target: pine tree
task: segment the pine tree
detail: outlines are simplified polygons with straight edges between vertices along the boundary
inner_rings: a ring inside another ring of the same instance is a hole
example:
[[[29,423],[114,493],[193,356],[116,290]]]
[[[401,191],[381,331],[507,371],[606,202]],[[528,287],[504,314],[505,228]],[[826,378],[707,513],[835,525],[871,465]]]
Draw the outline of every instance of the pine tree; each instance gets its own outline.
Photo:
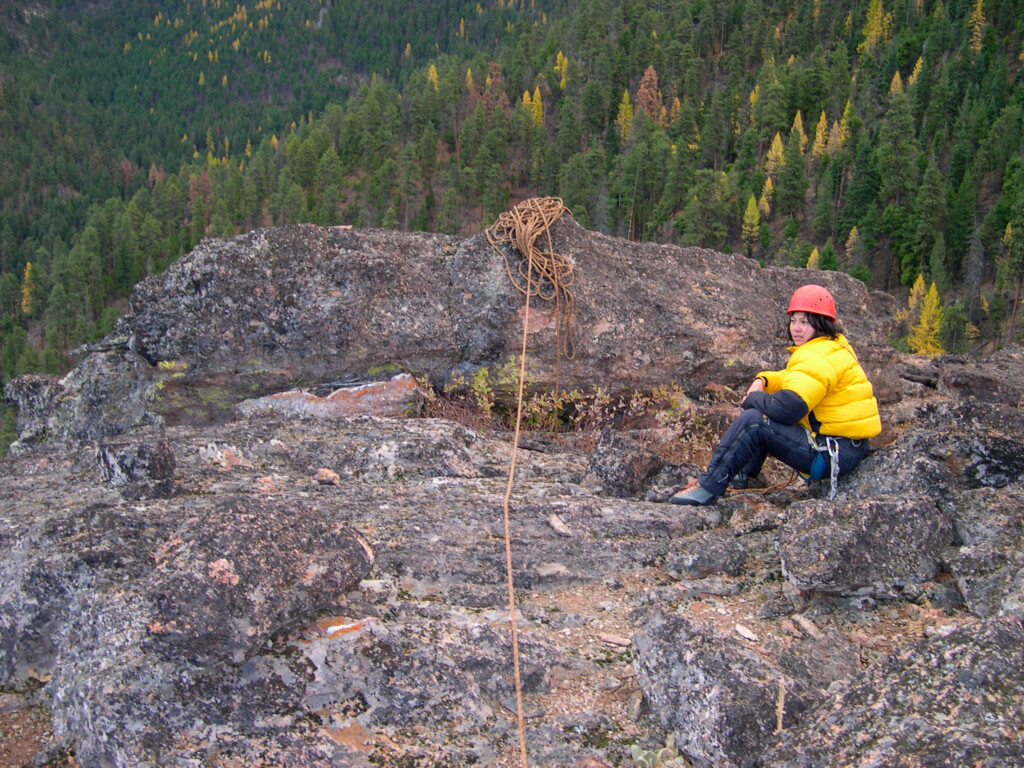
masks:
[[[622,98],[620,102],[616,119],[616,125],[619,135],[620,145],[625,146],[629,136],[632,126],[634,113],[628,90],[624,90]]]
[[[861,237],[859,232],[857,226],[853,226],[848,235],[844,248],[844,257],[841,263],[844,265],[854,265],[858,263],[860,259]]]
[[[843,148],[843,142],[841,128],[839,121],[835,121],[832,126],[829,132],[827,147],[827,151],[830,157],[834,159],[838,157]]]
[[[1003,252],[998,264],[997,276],[1000,285],[1015,287],[1015,297],[1007,334],[1012,339],[1022,291],[1024,287],[1024,165],[1015,159],[1012,166],[1007,169],[1008,182],[1004,184],[1004,193],[1012,202],[1010,217],[1006,224],[1002,241]]]
[[[538,84],[535,88],[531,101],[531,121],[534,126],[542,127],[544,120],[544,108],[541,91]]]
[[[37,298],[38,288],[35,277],[35,272],[32,262],[28,261],[24,269],[23,278],[21,288],[21,311],[27,317],[33,316],[37,303]]]
[[[805,161],[801,148],[800,134],[794,131],[790,136],[785,148],[784,163],[779,173],[776,191],[776,198],[778,209],[784,213],[798,214],[802,212],[804,200],[809,184],[805,171]]]
[[[891,15],[883,12],[881,0],[870,0],[863,31],[864,39],[858,46],[857,51],[863,54],[872,55],[880,43],[888,39],[891,35],[892,21]]]
[[[971,49],[975,54],[980,53],[982,46],[984,28],[986,21],[984,10],[984,0],[976,0],[974,7],[969,17],[970,37],[970,45]]]
[[[832,236],[834,213],[834,185],[831,173],[825,173],[818,185],[815,195],[812,224],[815,238],[821,242]]]
[[[747,257],[751,256],[758,242],[760,234],[760,215],[754,194],[749,196],[742,224],[742,238],[746,251]]]
[[[765,160],[765,169],[769,176],[777,178],[785,164],[785,150],[779,133],[777,132],[773,139]]]
[[[816,161],[821,159],[826,153],[828,149],[828,122],[823,109],[815,129],[815,136],[811,151],[812,159]]]
[[[908,346],[913,353],[932,357],[942,354],[943,350],[939,340],[939,332],[942,319],[942,309],[936,285],[932,283],[920,303],[919,308],[918,320],[914,325],[907,340]],[[918,281],[923,287],[923,278],[919,276]]]
[[[559,77],[559,82],[560,88],[564,91],[567,84],[567,77],[568,59],[563,55],[562,51],[558,51],[556,57],[556,61],[554,66],[554,70]]]
[[[914,214],[917,221],[917,225],[914,249],[921,263],[926,263],[933,254],[937,239],[943,237],[943,231],[946,215],[946,203],[943,191],[943,175],[932,157],[928,159],[928,166],[918,188],[914,203]],[[943,282],[937,279],[934,273],[929,268],[929,275],[943,288]]]
[[[899,72],[897,69],[891,81],[889,91],[889,97],[891,98],[894,96],[904,94],[904,86]]]
[[[808,140],[804,130],[801,111],[797,109],[797,111],[792,124],[790,134],[795,133],[799,138],[799,144],[801,153],[804,152],[807,141]]]
[[[660,100],[658,96],[658,78],[657,73],[653,66],[648,66],[642,77],[636,96],[636,108],[653,119],[657,119],[660,106]]]

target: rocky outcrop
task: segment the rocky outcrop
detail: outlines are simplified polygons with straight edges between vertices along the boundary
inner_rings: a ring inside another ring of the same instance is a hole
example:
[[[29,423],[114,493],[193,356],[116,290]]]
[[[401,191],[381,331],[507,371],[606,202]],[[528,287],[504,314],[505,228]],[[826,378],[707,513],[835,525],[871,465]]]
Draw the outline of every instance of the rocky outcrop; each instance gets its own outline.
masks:
[[[398,235],[298,228],[206,243],[162,280],[142,286],[119,346],[95,351],[69,378],[21,378],[10,386],[24,409],[22,450],[0,465],[0,689],[4,703],[47,708],[54,738],[40,747],[40,764],[72,751],[80,766],[323,766],[516,764],[519,747],[503,513],[512,448],[509,435],[435,419],[343,413],[350,405],[400,409],[412,389],[387,364],[406,360],[430,375],[498,360],[514,346],[504,320],[519,312],[489,244],[413,235],[408,246],[424,263],[443,253],[447,318],[444,333],[413,317],[404,337],[397,298],[372,299],[350,269],[383,290],[391,261],[380,254]],[[986,360],[901,358],[883,349],[886,301],[833,274],[814,273],[836,289],[859,350],[878,370],[887,431],[859,470],[841,479],[833,501],[819,485],[785,484],[786,471],[770,461],[763,474],[779,487],[729,494],[707,509],[659,504],[701,468],[680,459],[706,456],[730,411],[713,378],[735,383],[784,354],[773,317],[759,312],[808,276],[799,270],[764,270],[738,257],[610,241],[560,221],[557,246],[588,265],[577,281],[577,360],[560,371],[642,388],[673,370],[694,401],[648,428],[523,436],[509,503],[509,529],[527,752],[532,766],[631,765],[633,752],[654,754],[669,740],[695,766],[964,765],[984,761],[1013,765],[1022,753],[1022,549],[1024,353],[1014,347]],[[554,375],[553,328],[535,328],[537,382]],[[421,299],[433,271],[391,278]],[[299,306],[328,308],[317,327],[300,317]],[[658,305],[654,315],[628,305],[634,294]],[[101,393],[112,381],[125,405],[121,411]],[[388,379],[354,391],[349,375]],[[612,273],[629,287],[612,300]],[[314,346],[327,327],[339,344]],[[271,398],[278,384],[304,388]],[[287,340],[314,345],[304,357]],[[586,281],[607,274],[606,291]],[[359,347],[375,333],[386,342]]]
[[[525,302],[508,277],[505,260],[483,234],[463,239],[440,235],[300,226],[255,231],[229,239],[207,239],[161,275],[146,279],[133,290],[129,310],[112,336],[96,346],[73,372],[60,381],[40,379],[8,387],[7,397],[19,403],[19,447],[48,439],[97,439],[151,423],[194,424],[223,420],[238,403],[296,388],[321,397],[338,388],[408,373],[442,384],[452,372],[505,363],[521,349]],[[743,387],[756,370],[779,366],[785,355],[783,311],[791,291],[808,279],[804,270],[763,267],[748,258],[705,250],[620,241],[581,228],[566,214],[551,227],[553,248],[573,263],[573,359],[558,354],[554,305],[535,299],[529,310],[529,376],[537,388],[600,389],[614,394],[676,383],[697,394],[710,382]],[[894,399],[897,385],[886,340],[894,301],[840,272],[821,272],[814,276],[835,292],[843,320],[882,399]]]
[[[1008,616],[913,643],[880,663],[837,684],[837,689],[813,713],[803,717],[795,728],[783,732],[779,744],[762,756],[763,764],[784,768],[813,768],[824,765],[858,765],[872,759],[890,765],[938,766],[993,765],[1020,765],[1024,749],[1019,727],[1024,715],[1024,683],[1019,672],[1024,662],[1024,627],[1020,618]]]

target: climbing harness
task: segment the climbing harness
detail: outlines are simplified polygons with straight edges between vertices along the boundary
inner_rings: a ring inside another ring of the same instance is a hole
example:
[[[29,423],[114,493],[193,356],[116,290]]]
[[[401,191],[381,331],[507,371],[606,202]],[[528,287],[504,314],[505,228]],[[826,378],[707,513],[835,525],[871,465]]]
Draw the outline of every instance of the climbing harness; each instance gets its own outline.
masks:
[[[511,550],[509,503],[514,479],[522,417],[530,301],[532,296],[555,301],[557,318],[556,333],[558,356],[574,357],[571,333],[572,293],[568,290],[573,281],[572,264],[568,259],[553,252],[549,227],[567,210],[559,198],[535,198],[527,200],[500,216],[495,224],[485,231],[489,242],[504,258],[509,277],[515,287],[525,295],[525,302],[515,427],[507,486],[503,503],[507,587],[513,654],[513,663],[521,762],[523,768],[528,766],[522,696]],[[513,274],[506,250],[499,246],[503,243],[510,243],[518,249],[523,258],[517,269],[520,281]],[[548,251],[542,252],[534,244],[542,232],[547,236]]]
[[[819,445],[812,432],[806,431],[807,437],[810,445],[817,453],[812,463],[811,471],[805,475],[801,474],[807,482],[825,477],[825,454],[829,456],[830,489],[829,500],[833,500],[837,492],[839,471],[839,445],[837,440],[830,436],[825,436],[825,446]]]

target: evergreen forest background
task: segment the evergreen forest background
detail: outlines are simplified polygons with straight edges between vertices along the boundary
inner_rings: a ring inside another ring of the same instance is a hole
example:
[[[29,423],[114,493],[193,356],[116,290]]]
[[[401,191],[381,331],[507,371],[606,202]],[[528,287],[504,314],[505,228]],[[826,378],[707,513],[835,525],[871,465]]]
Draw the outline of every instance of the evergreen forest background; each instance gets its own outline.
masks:
[[[1024,260],[1024,5],[1010,0],[442,0],[426,3],[407,0],[5,0],[0,8],[0,384],[24,372],[62,373],[73,365],[72,349],[108,333],[136,281],[162,270],[205,237],[295,222],[469,234],[478,231],[515,202],[534,195],[559,195],[582,225],[611,235],[747,253],[765,263],[840,269],[907,300],[903,329],[892,343],[923,354],[986,350],[1014,337]],[[13,408],[0,408],[0,451],[15,437]]]

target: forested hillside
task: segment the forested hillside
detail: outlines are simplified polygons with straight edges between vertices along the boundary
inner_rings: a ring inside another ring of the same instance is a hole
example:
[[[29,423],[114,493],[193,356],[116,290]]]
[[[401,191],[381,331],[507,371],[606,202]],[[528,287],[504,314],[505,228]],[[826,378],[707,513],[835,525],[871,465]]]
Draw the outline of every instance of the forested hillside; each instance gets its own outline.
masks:
[[[1008,338],[1024,264],[1024,79],[1021,75],[1024,8],[1011,0],[872,0],[764,2],[760,0],[512,0],[354,3],[343,0],[191,0],[103,0],[98,3],[9,0],[0,9],[0,378],[38,370],[60,372],[72,364],[67,350],[107,332],[135,281],[166,267],[203,237],[298,221],[466,233],[478,230],[519,198],[560,195],[583,225],[617,236],[743,251],[765,262],[847,270],[877,288],[901,293],[914,284],[906,338],[893,340],[919,351],[967,351]],[[1,429],[10,438],[10,413]]]

